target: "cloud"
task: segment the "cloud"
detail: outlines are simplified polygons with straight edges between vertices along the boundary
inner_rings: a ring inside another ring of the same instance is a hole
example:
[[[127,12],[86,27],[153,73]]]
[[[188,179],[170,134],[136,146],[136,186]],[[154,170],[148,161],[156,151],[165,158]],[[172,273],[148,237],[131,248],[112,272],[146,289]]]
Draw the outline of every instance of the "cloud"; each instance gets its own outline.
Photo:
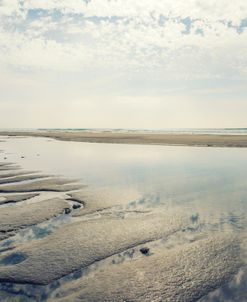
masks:
[[[245,125],[247,74],[247,0],[186,0],[141,0],[0,0],[0,109],[2,116],[1,125],[9,126],[9,113],[13,116],[13,126],[62,127],[128,127],[149,128],[176,127],[203,127],[236,126],[241,127]]]
[[[247,5],[245,0],[230,1],[226,0],[213,1],[191,0],[186,1],[158,0],[151,1],[123,0],[110,1],[106,0],[93,0],[89,1],[75,0],[68,1],[62,0],[25,0],[21,2],[13,0],[5,0],[0,2],[0,65],[17,70],[37,70],[80,71],[85,73],[91,71],[109,74],[119,72],[124,74],[131,73],[140,73],[155,74],[164,78],[217,78],[246,76],[247,46],[247,33],[245,23],[247,19]]]

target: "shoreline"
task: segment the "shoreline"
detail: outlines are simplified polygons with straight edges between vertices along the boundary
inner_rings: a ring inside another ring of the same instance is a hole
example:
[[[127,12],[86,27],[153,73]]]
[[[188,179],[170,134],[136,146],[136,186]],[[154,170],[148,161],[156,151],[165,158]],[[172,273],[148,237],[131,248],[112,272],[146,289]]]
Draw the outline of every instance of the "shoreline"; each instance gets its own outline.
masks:
[[[43,137],[66,141],[97,143],[129,144],[150,145],[180,146],[210,147],[222,147],[243,148],[247,148],[247,135],[237,135],[193,134],[159,134],[151,133],[153,134],[141,133],[113,133],[115,132],[107,133],[84,132],[72,131],[42,131],[37,132],[23,131],[0,131],[0,136],[19,137]]]

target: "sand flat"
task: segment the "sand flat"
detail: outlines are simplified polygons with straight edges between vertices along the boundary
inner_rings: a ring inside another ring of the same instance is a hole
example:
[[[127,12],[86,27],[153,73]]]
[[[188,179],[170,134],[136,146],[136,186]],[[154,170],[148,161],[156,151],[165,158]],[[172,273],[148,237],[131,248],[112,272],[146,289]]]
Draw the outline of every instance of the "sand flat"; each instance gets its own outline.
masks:
[[[40,284],[47,284],[79,269],[90,265],[95,262],[128,249],[137,245],[162,238],[171,235],[185,227],[191,225],[190,218],[181,213],[179,214],[173,211],[165,211],[167,212],[140,216],[134,218],[122,219],[101,218],[73,223],[64,228],[60,229],[43,239],[22,244],[6,256],[11,257],[11,253],[25,254],[28,258],[23,262],[16,265],[0,267],[0,281]],[[46,266],[42,265],[46,262]]]
[[[68,141],[74,141],[98,143],[109,143],[132,144],[171,145],[197,146],[216,147],[247,147],[247,135],[212,135],[204,134],[206,135],[192,134],[178,134],[136,133],[97,133],[91,132],[69,131],[41,131],[37,132],[13,131],[0,131],[0,136],[12,136],[21,137],[25,136],[38,137],[45,137]]]
[[[230,235],[221,234],[197,241],[193,243],[176,247],[170,250],[164,249],[157,250],[153,255],[145,256],[100,270],[96,272],[61,287],[56,294],[56,298],[48,300],[55,302],[68,302],[70,301],[93,302],[97,301],[106,302],[116,301],[121,302],[129,301],[144,302],[148,302],[152,301],[157,302],[163,301],[170,302],[194,302],[211,291],[223,284],[229,281],[238,270],[240,264],[238,240]]]

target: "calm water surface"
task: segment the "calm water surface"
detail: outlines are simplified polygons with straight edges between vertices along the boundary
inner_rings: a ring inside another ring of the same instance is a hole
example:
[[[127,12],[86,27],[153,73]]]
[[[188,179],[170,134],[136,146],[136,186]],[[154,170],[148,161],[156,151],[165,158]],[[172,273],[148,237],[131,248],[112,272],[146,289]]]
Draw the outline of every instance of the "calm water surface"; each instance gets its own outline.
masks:
[[[0,144],[0,149],[5,151],[0,156],[1,162],[6,155],[8,161],[19,163],[23,169],[28,170],[42,171],[43,173],[54,174],[80,179],[84,183],[93,187],[131,187],[136,188],[145,195],[155,195],[158,202],[168,204],[178,203],[197,204],[206,208],[222,207],[222,211],[231,210],[239,212],[247,203],[247,151],[243,148],[218,148],[184,147],[151,146],[141,145],[99,144],[76,142],[65,142],[42,138],[10,138]]]

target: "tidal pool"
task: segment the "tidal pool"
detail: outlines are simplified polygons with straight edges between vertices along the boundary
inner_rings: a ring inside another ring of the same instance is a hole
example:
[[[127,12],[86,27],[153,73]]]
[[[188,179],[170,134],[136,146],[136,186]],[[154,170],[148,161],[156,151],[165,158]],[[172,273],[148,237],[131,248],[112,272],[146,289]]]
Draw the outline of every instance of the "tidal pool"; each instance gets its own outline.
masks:
[[[157,245],[168,248],[177,244],[193,241],[196,236],[202,236],[207,232],[227,232],[231,229],[242,237],[242,250],[241,255],[245,263],[246,255],[245,243],[247,200],[247,153],[245,148],[208,148],[196,147],[102,144],[60,141],[44,138],[2,138],[0,145],[0,162],[8,161],[19,164],[25,171],[39,171],[44,174],[57,175],[78,179],[84,184],[96,189],[109,188],[133,189],[139,192],[141,197],[134,200],[130,200],[126,207],[118,207],[112,215],[120,215],[124,218],[128,210],[142,209],[146,211],[182,208],[191,218],[191,228],[182,229],[166,242],[158,242]],[[241,269],[232,281],[203,297],[203,301],[246,301],[247,271],[243,264]],[[32,290],[37,294],[42,292],[44,302],[48,298],[52,290],[73,279],[82,278],[86,272],[84,268],[45,287],[33,286],[2,283],[2,292],[19,293],[32,299]],[[47,236],[61,225],[62,226],[70,222],[70,216],[61,216],[39,226],[35,226],[16,235],[16,241],[21,242],[21,238],[27,239],[27,234],[32,234],[30,238]],[[124,257],[120,254],[120,258],[135,258],[136,250],[130,250]],[[109,263],[119,263],[113,256],[103,262],[103,267],[110,265]],[[7,240],[12,243],[15,237]],[[19,254],[13,258],[19,260]],[[98,269],[99,265],[95,265],[94,269]]]
[[[60,141],[43,138],[9,138],[0,144],[0,148],[5,152],[0,154],[2,162],[5,156],[9,162],[18,163],[24,170],[39,171],[45,174],[60,175],[73,178],[79,178],[81,182],[92,187],[125,187],[137,189],[144,196],[137,203],[152,207],[162,204],[169,206],[185,203],[194,215],[197,207],[203,207],[207,213],[211,211],[221,214],[220,221],[229,220],[229,223],[242,225],[245,213],[243,210],[247,203],[247,154],[246,149],[236,148],[169,147],[165,146],[102,144]]]

